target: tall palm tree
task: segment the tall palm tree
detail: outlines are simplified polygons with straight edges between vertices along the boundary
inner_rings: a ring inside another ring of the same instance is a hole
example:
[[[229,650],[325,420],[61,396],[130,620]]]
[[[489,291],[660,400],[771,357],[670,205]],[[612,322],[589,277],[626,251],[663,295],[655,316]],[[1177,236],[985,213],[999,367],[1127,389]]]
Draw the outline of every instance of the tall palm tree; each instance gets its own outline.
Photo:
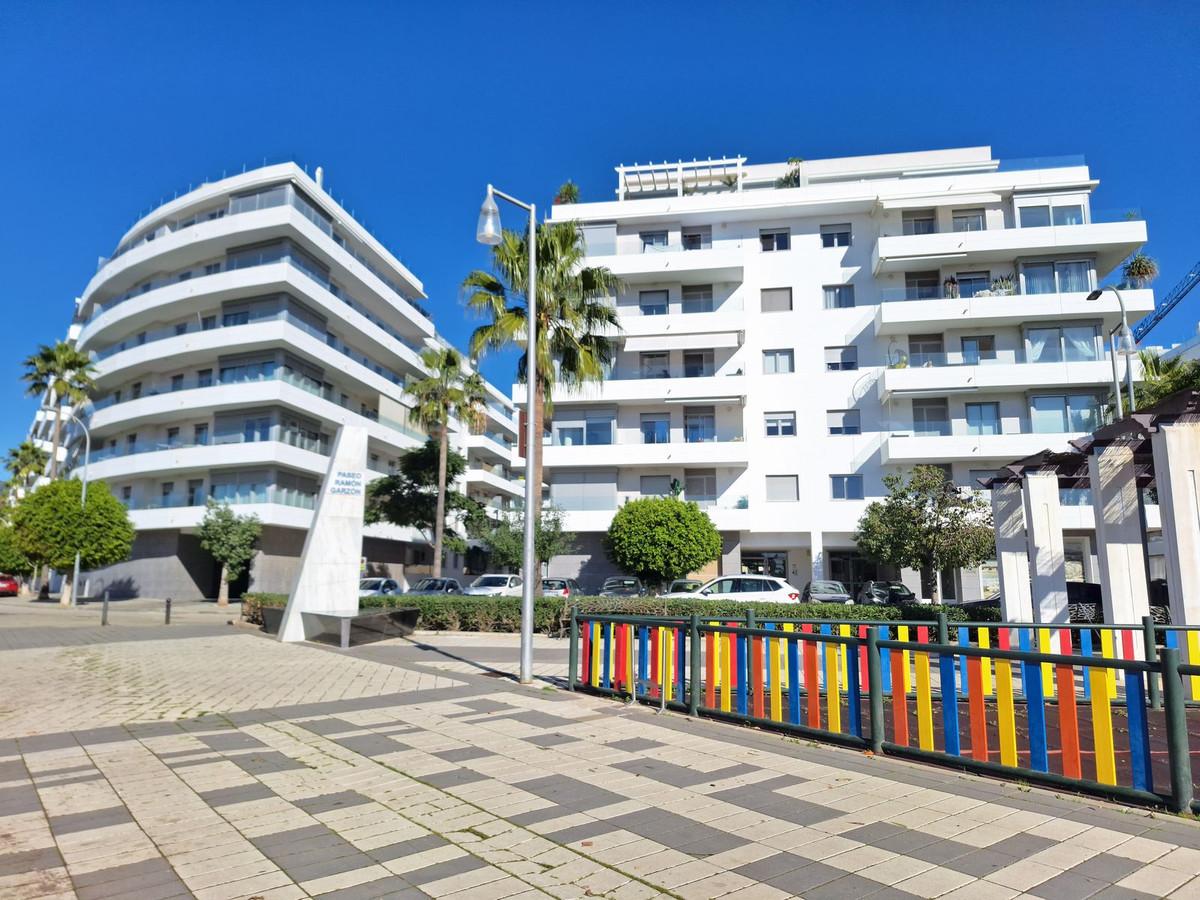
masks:
[[[415,400],[413,418],[439,440],[438,485],[434,530],[434,548],[433,577],[440,577],[442,569],[447,470],[449,422],[453,417],[472,429],[481,428],[486,395],[482,378],[476,373],[467,373],[464,369],[462,356],[451,347],[426,349],[421,356],[422,362],[430,374],[408,385],[407,391]]]
[[[28,490],[44,472],[49,456],[47,452],[39,447],[30,440],[26,440],[17,447],[9,450],[5,463],[5,467],[12,476],[12,486]]]
[[[58,471],[58,452],[61,436],[62,408],[65,402],[74,406],[85,400],[94,387],[93,375],[94,370],[89,354],[78,350],[66,341],[60,341],[53,345],[41,345],[38,351],[24,360],[25,372],[22,377],[27,384],[27,395],[40,398],[48,392],[55,411],[55,419],[50,466],[50,478],[55,479]]]
[[[603,382],[614,356],[615,344],[612,336],[621,331],[613,301],[622,284],[606,267],[584,267],[585,251],[582,229],[576,221],[540,225],[537,229],[536,384],[526,387],[533,400],[535,446],[525,450],[534,454],[534,479],[538,491],[542,483],[542,440],[546,416],[553,414],[553,391],[557,385],[571,392],[590,382]],[[528,309],[525,294],[528,279],[528,234],[505,230],[501,242],[493,248],[494,273],[475,269],[463,282],[469,308],[491,319],[473,332],[470,343],[472,356],[523,343],[527,332]],[[527,352],[518,361],[517,380],[526,383]]]

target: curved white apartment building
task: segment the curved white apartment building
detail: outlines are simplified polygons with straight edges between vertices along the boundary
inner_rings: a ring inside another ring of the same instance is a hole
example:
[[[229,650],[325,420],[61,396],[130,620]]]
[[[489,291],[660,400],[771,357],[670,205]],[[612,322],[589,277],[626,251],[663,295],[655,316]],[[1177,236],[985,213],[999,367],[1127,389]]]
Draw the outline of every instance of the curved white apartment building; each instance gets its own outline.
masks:
[[[1125,211],[1109,215],[1091,207],[1096,181],[1081,158],[1006,162],[980,147],[802,162],[792,174],[792,186],[776,186],[794,167],[785,163],[750,165],[742,159],[620,167],[613,201],[553,206],[553,220],[579,219],[585,226],[590,264],[607,266],[626,283],[617,301],[623,330],[615,366],[605,384],[581,394],[555,393],[555,415],[544,456],[551,501],[568,510],[567,525],[582,536],[580,555],[555,560],[552,571],[593,581],[609,572],[600,539],[618,505],[630,498],[666,493],[678,478],[685,497],[706,505],[726,544],[720,573],[768,572],[802,585],[814,576],[854,583],[887,576],[856,553],[852,535],[867,502],[884,494],[883,475],[922,463],[940,464],[963,486],[1007,463],[1045,449],[1068,450],[1067,441],[1092,430],[1113,382],[1106,340],[1121,316],[1112,292],[1090,302],[1087,294],[1147,239],[1145,222]],[[1092,582],[1092,512],[1087,495],[1065,497],[1069,571]],[[990,591],[995,569],[943,574],[943,595],[969,601]],[[1131,323],[1154,309],[1151,290],[1123,290]]]
[[[138,532],[131,560],[89,575],[92,592],[179,597],[215,595],[217,572],[193,534],[209,497],[259,517],[265,527],[248,585],[255,590],[289,591],[335,432],[342,423],[368,426],[370,469],[385,474],[394,468],[399,454],[424,442],[426,435],[409,423],[403,385],[423,372],[420,351],[441,342],[425,306],[420,280],[337,204],[318,182],[293,163],[258,169],[197,188],[154,210],[125,234],[78,299],[70,337],[95,358],[97,393],[84,412],[92,440],[89,479],[104,481],[127,506]],[[465,490],[496,508],[521,495],[509,472],[515,428],[511,402],[492,388],[485,433],[471,436],[458,428],[453,443],[470,458]],[[371,526],[362,552],[369,568],[402,577],[427,572],[432,552],[420,534],[391,526]],[[77,472],[84,462],[81,433],[71,429],[67,462]],[[48,447],[51,418],[40,413],[32,433]]]

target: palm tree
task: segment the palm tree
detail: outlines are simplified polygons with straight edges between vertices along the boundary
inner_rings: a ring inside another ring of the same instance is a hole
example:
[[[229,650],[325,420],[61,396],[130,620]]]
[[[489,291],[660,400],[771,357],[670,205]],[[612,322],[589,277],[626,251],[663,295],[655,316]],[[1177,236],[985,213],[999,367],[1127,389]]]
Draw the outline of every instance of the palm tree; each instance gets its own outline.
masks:
[[[76,405],[85,400],[94,387],[92,362],[88,354],[80,351],[65,341],[60,341],[53,345],[40,345],[38,352],[24,360],[25,372],[23,378],[27,384],[27,395],[39,398],[50,392],[50,403],[55,407],[55,421],[50,462],[50,478],[55,479],[58,469],[58,452],[61,436],[62,408],[64,402]]]
[[[26,440],[17,447],[9,450],[5,463],[5,467],[12,476],[12,484],[14,488],[18,487],[28,490],[44,472],[49,454],[30,440]]]
[[[611,335],[621,331],[613,301],[622,283],[607,267],[584,267],[585,250],[582,229],[577,221],[540,225],[537,230],[536,385],[526,387],[533,399],[535,446],[525,451],[534,453],[534,483],[539,493],[542,482],[542,440],[546,416],[553,413],[553,391],[557,384],[571,391],[591,382],[602,382],[614,357],[615,344]],[[527,333],[528,310],[524,293],[528,282],[528,235],[505,229],[501,242],[493,248],[494,274],[480,270],[471,272],[464,282],[469,308],[491,319],[473,332],[469,346],[475,359],[487,351],[522,344]],[[517,380],[526,383],[527,357],[524,353],[518,362]]]
[[[434,548],[433,577],[440,577],[442,569],[447,472],[449,422],[453,417],[474,430],[481,427],[483,419],[482,409],[486,398],[483,380],[477,373],[468,374],[464,371],[463,360],[458,351],[447,347],[426,349],[420,357],[429,375],[410,384],[406,390],[415,400],[413,419],[437,436],[439,441],[438,484],[434,530]]]
[[[1184,389],[1200,389],[1200,361],[1186,359],[1180,356],[1164,358],[1154,351],[1143,349],[1137,353],[1142,371],[1140,383],[1136,385],[1135,392],[1138,407],[1143,408],[1158,402],[1168,396]]]

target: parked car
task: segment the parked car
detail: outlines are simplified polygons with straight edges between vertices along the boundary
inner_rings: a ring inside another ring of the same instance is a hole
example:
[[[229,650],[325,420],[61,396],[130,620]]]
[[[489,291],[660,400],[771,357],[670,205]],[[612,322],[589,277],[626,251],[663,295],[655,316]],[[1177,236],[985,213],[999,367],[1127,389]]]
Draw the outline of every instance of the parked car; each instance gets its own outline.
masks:
[[[702,599],[754,602],[797,603],[800,599],[801,591],[782,579],[770,576],[755,575],[751,576],[721,576],[713,579],[693,591],[666,594],[667,597],[675,599]]]
[[[646,590],[639,578],[626,576],[606,578],[599,593],[599,597],[639,597],[646,595]]]
[[[452,578],[441,578],[427,577],[420,580],[405,593],[415,595],[462,594],[463,590],[459,582]]]
[[[0,574],[0,595],[13,596],[18,595],[20,587],[18,580],[13,576],[4,574]]]
[[[666,595],[691,594],[696,592],[704,586],[704,581],[697,579],[678,579],[670,583]]]
[[[476,578],[464,592],[467,596],[520,596],[522,592],[522,580],[520,576],[511,574],[483,574]]]
[[[807,583],[803,591],[802,602],[850,604],[854,601],[843,584],[839,581],[821,580]]]
[[[359,597],[384,596],[400,593],[400,587],[398,582],[389,578],[365,578],[360,580],[359,587]]]
[[[919,603],[919,599],[913,591],[901,582],[868,581],[863,584],[855,601],[860,604],[910,604]]]
[[[575,579],[567,578],[544,578],[541,585],[543,595],[550,596],[559,595],[565,598],[582,595],[582,588]]]

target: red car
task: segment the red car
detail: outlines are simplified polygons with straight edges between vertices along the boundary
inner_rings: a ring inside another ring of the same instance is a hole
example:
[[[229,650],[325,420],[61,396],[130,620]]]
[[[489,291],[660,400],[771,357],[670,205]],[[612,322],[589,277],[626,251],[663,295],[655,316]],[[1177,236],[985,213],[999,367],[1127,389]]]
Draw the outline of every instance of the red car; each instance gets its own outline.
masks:
[[[8,575],[0,574],[0,595],[15,596],[19,593],[19,583],[15,577]]]

